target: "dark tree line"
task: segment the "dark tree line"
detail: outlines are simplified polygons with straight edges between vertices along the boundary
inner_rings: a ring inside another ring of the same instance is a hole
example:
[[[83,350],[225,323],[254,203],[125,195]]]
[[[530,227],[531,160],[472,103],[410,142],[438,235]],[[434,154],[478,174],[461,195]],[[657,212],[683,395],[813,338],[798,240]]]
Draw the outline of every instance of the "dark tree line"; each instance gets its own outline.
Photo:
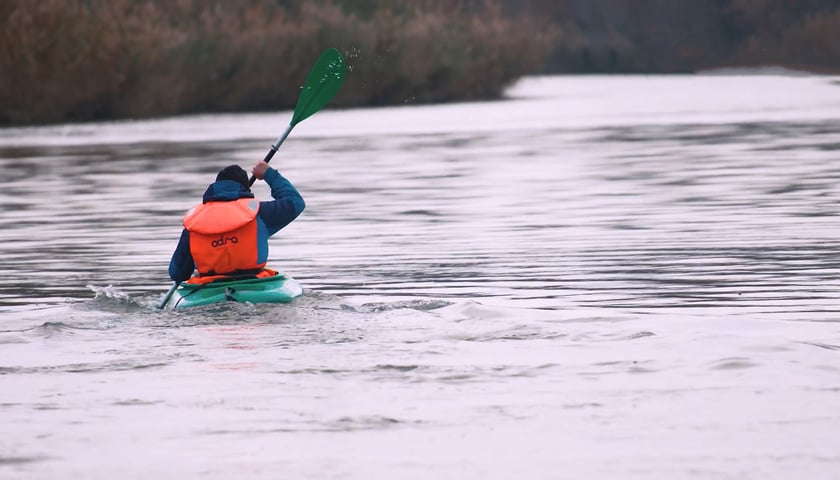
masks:
[[[503,0],[505,11],[510,15],[540,17],[561,33],[544,67],[551,72],[688,72],[724,66],[750,66],[774,64],[819,71],[837,71],[840,67],[840,1],[836,0]]]

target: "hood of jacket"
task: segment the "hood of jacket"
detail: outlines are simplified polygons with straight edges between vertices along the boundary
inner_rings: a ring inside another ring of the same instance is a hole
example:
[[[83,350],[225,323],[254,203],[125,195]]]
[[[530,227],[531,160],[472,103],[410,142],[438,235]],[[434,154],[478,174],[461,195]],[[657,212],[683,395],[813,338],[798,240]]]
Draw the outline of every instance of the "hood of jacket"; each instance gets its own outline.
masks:
[[[220,180],[209,185],[203,196],[203,203],[218,201],[231,201],[243,198],[254,198],[254,194],[248,189],[238,182],[233,180]]]

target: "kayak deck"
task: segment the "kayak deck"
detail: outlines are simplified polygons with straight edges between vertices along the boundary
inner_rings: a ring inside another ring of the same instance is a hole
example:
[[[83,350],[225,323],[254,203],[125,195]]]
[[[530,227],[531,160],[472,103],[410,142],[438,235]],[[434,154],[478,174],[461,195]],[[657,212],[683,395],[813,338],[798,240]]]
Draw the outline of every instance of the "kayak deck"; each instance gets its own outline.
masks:
[[[275,276],[262,278],[253,278],[219,281],[206,284],[181,284],[174,293],[170,303],[173,308],[183,308],[227,302],[274,303],[288,303],[302,295],[302,286],[293,278],[279,273]]]

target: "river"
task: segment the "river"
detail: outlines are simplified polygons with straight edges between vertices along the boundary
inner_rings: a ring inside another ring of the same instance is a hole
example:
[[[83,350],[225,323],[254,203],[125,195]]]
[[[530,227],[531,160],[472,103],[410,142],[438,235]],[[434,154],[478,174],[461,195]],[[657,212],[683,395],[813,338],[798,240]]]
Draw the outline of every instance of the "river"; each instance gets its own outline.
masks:
[[[0,254],[5,272],[0,284],[0,479],[290,478],[325,479],[840,478],[840,185],[840,79],[835,77],[766,75],[531,77],[512,85],[503,101],[351,110],[324,110],[297,126],[271,163],[296,185],[308,204],[301,217],[271,240],[270,266],[298,278],[306,294],[292,305],[231,304],[162,312],[153,308],[170,285],[166,271],[182,218],[222,167],[235,162],[249,169],[283,130],[292,113],[216,115],[0,130]],[[259,181],[254,193],[265,199],[269,190]]]

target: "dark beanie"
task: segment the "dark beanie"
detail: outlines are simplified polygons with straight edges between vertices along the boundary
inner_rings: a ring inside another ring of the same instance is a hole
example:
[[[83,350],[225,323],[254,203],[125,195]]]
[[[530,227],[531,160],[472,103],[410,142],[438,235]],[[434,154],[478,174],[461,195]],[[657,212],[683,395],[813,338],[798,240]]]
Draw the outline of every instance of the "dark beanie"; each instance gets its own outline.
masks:
[[[249,188],[249,180],[246,171],[237,165],[231,165],[221,170],[216,177],[216,181],[225,180],[233,180],[243,185],[246,189]]]

